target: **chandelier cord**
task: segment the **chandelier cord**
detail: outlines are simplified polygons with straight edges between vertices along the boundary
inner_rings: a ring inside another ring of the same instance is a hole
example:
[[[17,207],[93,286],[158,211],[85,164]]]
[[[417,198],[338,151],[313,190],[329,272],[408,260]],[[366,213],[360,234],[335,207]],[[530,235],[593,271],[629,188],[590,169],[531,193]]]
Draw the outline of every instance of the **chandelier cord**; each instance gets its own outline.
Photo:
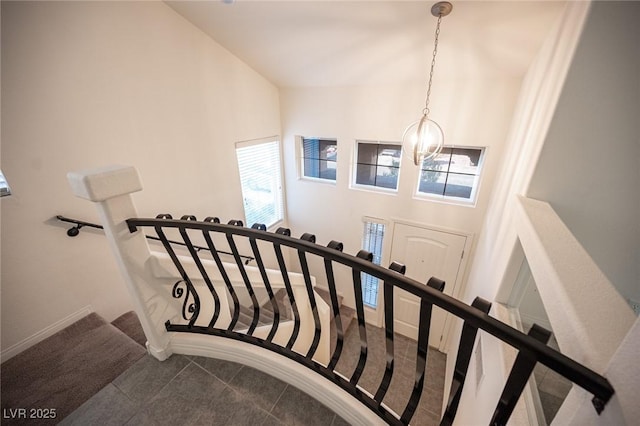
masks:
[[[428,84],[427,93],[425,103],[425,107],[422,113],[427,117],[429,113],[429,103],[432,83],[435,65],[438,45],[439,36],[440,32],[440,26],[443,15],[441,12],[438,16],[437,27],[436,25],[435,35],[434,48],[433,52]]]

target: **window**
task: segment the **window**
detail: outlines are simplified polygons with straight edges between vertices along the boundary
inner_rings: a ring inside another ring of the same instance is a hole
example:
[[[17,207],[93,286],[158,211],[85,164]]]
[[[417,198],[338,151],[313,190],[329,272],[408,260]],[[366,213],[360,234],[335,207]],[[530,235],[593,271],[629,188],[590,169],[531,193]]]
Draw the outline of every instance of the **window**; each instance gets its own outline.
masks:
[[[373,263],[380,265],[381,261],[385,224],[377,222],[366,221],[364,225],[363,242],[362,248],[373,254]],[[362,281],[363,301],[365,305],[373,308],[377,308],[378,290],[379,284],[378,279],[368,274],[362,273]]]
[[[241,183],[245,216],[247,227],[257,223],[264,224],[269,227],[282,220],[284,208],[283,204],[280,153],[279,141],[272,139],[258,141],[242,142],[236,144],[236,153]]]
[[[419,194],[444,198],[474,201],[484,152],[483,148],[462,148],[444,147],[442,152],[433,158],[424,160],[422,164],[418,189]]]
[[[336,180],[337,144],[336,140],[313,138],[302,138],[302,155],[303,177],[323,179],[334,181]]]
[[[372,186],[397,190],[400,164],[401,146],[395,144],[371,142],[357,142],[357,149],[355,185],[363,185]]]
[[[0,197],[11,195],[11,191],[9,187],[8,183],[3,174],[1,170],[0,172]]]

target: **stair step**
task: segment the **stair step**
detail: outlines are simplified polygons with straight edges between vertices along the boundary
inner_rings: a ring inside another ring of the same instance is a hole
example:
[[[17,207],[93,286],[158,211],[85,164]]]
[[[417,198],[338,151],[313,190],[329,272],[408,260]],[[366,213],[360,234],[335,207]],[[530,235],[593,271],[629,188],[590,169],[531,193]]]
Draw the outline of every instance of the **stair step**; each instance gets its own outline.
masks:
[[[42,408],[56,408],[56,421],[60,421],[145,355],[145,350],[117,328],[96,314],[92,313],[66,328],[42,341],[5,362],[1,366],[1,401],[3,409],[23,408],[27,410]],[[26,424],[26,419],[12,419],[12,424]]]
[[[280,289],[273,295],[278,306],[280,321],[285,321],[293,319],[293,316],[289,300],[285,289]],[[253,307],[240,306],[240,312],[237,324],[235,328],[237,330],[247,329],[252,324],[254,313]],[[273,324],[274,315],[273,306],[270,300],[267,300],[260,308],[258,326]]]
[[[320,287],[316,287],[315,290],[318,294],[327,304],[330,308],[331,312],[330,335],[330,352],[332,355],[336,346],[337,336],[337,327],[334,318],[333,308],[332,306],[330,294],[328,290]],[[347,330],[349,327],[356,314],[355,310],[343,304],[342,306],[343,296],[337,294],[337,298],[340,314],[340,318],[342,327],[343,335],[346,335]]]
[[[136,342],[146,348],[146,342],[147,340],[137,315],[134,311],[129,311],[114,320],[111,324],[120,330],[129,337]]]

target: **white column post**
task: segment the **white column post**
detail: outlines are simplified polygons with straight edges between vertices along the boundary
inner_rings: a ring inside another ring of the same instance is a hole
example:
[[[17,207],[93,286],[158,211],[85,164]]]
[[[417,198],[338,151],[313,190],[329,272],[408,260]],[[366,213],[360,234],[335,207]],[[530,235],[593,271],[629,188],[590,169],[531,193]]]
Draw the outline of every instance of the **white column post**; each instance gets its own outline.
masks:
[[[143,190],[136,168],[129,166],[110,166],[102,168],[68,173],[67,177],[74,195],[96,203],[104,230],[121,272],[147,339],[147,351],[158,359],[163,360],[171,356],[168,334],[164,328],[164,318],[169,306],[153,287],[153,278],[145,265],[150,256],[150,251],[144,234],[140,231],[130,232],[125,220],[138,216],[130,194]]]

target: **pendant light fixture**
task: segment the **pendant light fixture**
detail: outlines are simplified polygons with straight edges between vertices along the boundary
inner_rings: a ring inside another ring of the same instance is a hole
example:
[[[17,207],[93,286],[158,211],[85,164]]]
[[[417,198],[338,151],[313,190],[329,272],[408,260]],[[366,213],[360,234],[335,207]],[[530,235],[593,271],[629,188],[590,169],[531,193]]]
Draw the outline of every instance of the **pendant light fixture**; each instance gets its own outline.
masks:
[[[438,2],[432,6],[431,11],[432,15],[438,18],[435,34],[434,48],[433,52],[426,97],[425,106],[422,112],[422,117],[417,121],[408,126],[403,135],[402,143],[404,151],[411,156],[415,165],[420,165],[423,160],[431,158],[437,155],[442,150],[444,143],[444,134],[440,126],[434,121],[429,118],[429,101],[437,52],[438,42],[442,17],[447,16],[451,11],[453,7],[451,3],[447,2]]]

